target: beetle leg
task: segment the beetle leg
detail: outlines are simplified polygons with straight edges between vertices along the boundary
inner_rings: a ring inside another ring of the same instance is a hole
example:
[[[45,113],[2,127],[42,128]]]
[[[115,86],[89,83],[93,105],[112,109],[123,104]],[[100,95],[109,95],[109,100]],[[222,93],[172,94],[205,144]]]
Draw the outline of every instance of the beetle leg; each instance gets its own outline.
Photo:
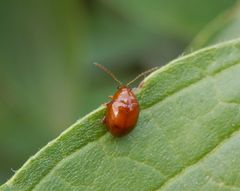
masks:
[[[113,96],[108,96],[108,98],[113,99]]]
[[[104,106],[107,106],[111,101],[101,104]]]
[[[135,95],[140,89],[138,88],[133,88],[132,91]]]
[[[143,82],[142,80],[138,86],[138,88],[142,88],[144,84],[144,79]]]
[[[106,117],[104,116],[103,120],[102,118],[102,123],[105,124],[106,124]]]

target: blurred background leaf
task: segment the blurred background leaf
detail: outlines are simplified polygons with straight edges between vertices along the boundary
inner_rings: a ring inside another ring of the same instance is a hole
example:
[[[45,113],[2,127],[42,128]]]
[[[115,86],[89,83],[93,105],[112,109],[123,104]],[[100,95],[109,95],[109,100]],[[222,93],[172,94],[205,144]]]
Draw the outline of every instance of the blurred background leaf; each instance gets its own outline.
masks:
[[[205,28],[198,34],[191,44],[190,43],[189,49],[194,50],[199,49],[203,47],[215,44],[221,42],[234,39],[240,37],[240,3],[239,3],[235,5],[237,6],[232,7],[228,10],[222,14],[221,14],[215,19]]]
[[[107,4],[117,11],[121,13],[126,17],[134,21],[140,25],[146,27],[156,33],[162,32],[166,32],[176,36],[188,39],[195,35],[202,27],[227,7],[231,6],[234,1],[224,0],[220,2],[217,0],[210,0],[212,1],[204,0],[200,1],[196,0],[170,0],[166,1],[162,0],[141,0],[143,1],[131,0],[112,1],[110,0],[100,0]]]
[[[116,90],[111,79],[93,66],[92,62],[100,62],[117,74],[122,81],[127,81],[142,71],[157,65],[162,65],[168,61],[180,55],[198,31],[211,20],[234,5],[235,0],[211,1],[184,0],[156,1],[142,1],[72,0],[68,1],[58,0],[49,1],[45,0],[40,1],[22,0],[24,1],[2,0],[0,4],[0,20],[1,24],[0,37],[0,150],[0,183],[2,183],[13,174],[14,170],[18,169],[29,156],[33,154],[50,140],[55,137],[65,128],[74,121],[107,100],[106,97]]]

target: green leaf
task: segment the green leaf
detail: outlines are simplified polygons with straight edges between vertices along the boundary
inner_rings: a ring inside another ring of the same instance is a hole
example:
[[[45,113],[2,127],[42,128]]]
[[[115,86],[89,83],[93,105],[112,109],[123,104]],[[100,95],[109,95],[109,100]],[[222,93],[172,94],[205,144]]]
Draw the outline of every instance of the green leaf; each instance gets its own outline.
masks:
[[[239,3],[235,6],[234,6],[220,15],[215,19],[204,29],[198,34],[189,47],[189,49],[194,50],[211,45],[222,42],[235,39],[240,37],[240,32],[239,34],[240,28],[240,5]]]
[[[125,137],[119,138],[112,137],[101,123],[105,109],[101,107],[77,122],[27,161],[24,165],[0,190],[15,190],[19,191],[26,190],[82,190],[86,191],[107,190],[170,190],[239,190],[240,184],[240,135],[239,131],[240,123],[240,39],[202,50],[180,58],[155,72],[145,79],[142,87],[137,94],[141,107],[140,117],[135,130]]]

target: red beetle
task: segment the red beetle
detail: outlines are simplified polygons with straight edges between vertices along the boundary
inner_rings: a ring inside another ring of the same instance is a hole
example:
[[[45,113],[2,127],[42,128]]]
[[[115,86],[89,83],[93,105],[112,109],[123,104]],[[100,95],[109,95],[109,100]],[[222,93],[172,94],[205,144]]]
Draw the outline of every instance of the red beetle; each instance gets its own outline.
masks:
[[[156,69],[157,68],[153,68],[137,76],[134,80],[130,81],[127,85],[125,85],[120,81],[116,78],[114,74],[106,68],[101,65],[97,63],[94,64],[108,74],[120,85],[117,92],[112,96],[110,96],[111,100],[110,102],[106,104],[107,109],[106,110],[105,116],[103,120],[103,122],[106,126],[108,130],[112,135],[116,137],[120,137],[125,135],[132,131],[134,127],[135,127],[138,120],[139,112],[140,111],[139,104],[137,98],[130,87],[128,86],[140,77]]]

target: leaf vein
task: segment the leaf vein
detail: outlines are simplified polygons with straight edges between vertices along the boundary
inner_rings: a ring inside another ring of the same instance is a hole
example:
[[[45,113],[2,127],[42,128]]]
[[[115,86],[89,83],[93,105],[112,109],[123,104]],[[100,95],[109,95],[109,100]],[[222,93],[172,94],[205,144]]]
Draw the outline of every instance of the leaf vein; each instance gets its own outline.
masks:
[[[34,185],[33,184],[32,190],[43,181],[46,176],[51,173],[54,168],[61,162],[65,160],[72,155],[85,147],[86,147],[91,144],[98,141],[100,139],[104,137],[107,133],[105,133],[93,141],[91,142],[89,142],[76,150],[68,155],[68,156],[65,157],[67,158],[64,158],[56,163],[44,176],[42,176],[41,180]]]
[[[173,175],[163,184],[156,190],[158,191],[165,189],[163,188],[165,187],[171,183],[175,179],[179,177],[192,167],[200,163],[208,157],[215,152],[223,145],[234,136],[240,132],[240,131],[239,127],[238,129],[234,131],[228,136],[227,136],[221,141],[212,149],[208,152],[199,157],[197,160],[187,166],[186,166],[178,172]]]

